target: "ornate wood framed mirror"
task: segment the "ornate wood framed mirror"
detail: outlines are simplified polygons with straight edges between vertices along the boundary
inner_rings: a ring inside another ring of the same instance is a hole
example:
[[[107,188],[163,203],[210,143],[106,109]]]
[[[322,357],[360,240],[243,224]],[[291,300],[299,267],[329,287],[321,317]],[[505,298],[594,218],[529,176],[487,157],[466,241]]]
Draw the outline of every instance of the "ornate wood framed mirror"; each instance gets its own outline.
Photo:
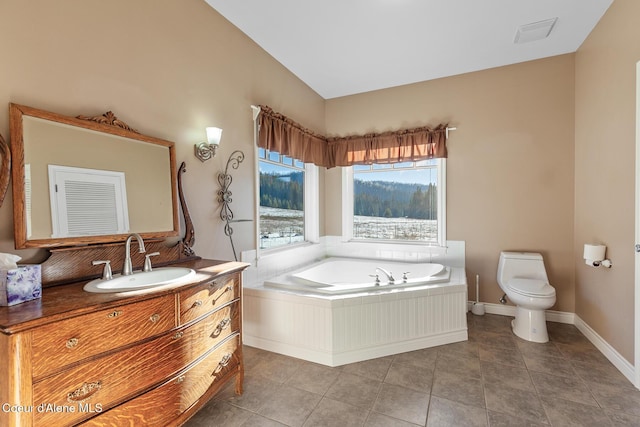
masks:
[[[172,142],[141,134],[116,118],[111,112],[95,117],[71,117],[16,104],[10,104],[10,119],[15,248],[47,248],[118,242],[125,240],[128,234],[137,231],[144,239],[177,236],[179,232],[178,202],[175,146]]]

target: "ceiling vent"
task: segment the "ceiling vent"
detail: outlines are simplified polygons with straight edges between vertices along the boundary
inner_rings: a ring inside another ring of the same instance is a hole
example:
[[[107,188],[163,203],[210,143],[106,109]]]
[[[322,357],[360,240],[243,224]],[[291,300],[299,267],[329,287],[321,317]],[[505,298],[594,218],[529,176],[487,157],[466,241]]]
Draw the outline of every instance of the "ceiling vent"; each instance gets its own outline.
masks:
[[[514,43],[519,44],[543,39],[549,36],[557,20],[557,16],[556,18],[549,19],[533,23],[523,25],[518,28],[515,36]]]

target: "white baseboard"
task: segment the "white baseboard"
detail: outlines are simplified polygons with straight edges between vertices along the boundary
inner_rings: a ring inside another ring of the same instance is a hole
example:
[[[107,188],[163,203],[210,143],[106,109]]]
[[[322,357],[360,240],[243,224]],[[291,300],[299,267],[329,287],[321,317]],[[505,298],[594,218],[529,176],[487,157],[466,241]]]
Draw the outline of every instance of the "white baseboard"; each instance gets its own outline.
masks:
[[[632,384],[635,384],[635,369],[633,365],[623,357],[605,340],[577,315],[575,313],[546,310],[546,317],[547,321],[574,325]],[[488,303],[484,303],[485,309],[485,313],[515,317],[516,306],[506,305]],[[468,302],[469,311],[475,302]]]
[[[635,371],[634,366],[623,357],[607,342],[588,325],[579,316],[575,315],[575,325],[587,338],[632,384],[634,384],[635,378]]]
[[[333,367],[375,358],[432,347],[468,340],[467,328],[463,330],[448,332],[441,334],[404,341],[389,343],[338,353],[306,348],[297,345],[265,339],[249,335],[243,333],[243,344],[273,352]]]
[[[488,303],[483,303],[485,307],[485,313],[507,316],[515,317],[516,307],[512,305],[508,305]],[[569,324],[574,324],[575,313],[546,310],[546,319],[553,322]],[[469,311],[475,302],[467,302]]]

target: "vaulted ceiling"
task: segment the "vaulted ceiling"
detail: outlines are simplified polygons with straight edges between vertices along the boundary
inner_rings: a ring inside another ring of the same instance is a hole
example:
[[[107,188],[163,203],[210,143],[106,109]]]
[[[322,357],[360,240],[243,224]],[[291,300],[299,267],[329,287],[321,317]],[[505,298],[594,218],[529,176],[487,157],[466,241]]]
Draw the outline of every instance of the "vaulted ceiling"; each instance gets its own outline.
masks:
[[[576,51],[614,0],[314,0],[204,0],[325,99],[333,98],[558,55]],[[523,43],[514,43],[519,26],[533,24],[533,32],[525,32],[525,38],[548,30],[538,28],[537,23],[556,18],[548,37]]]

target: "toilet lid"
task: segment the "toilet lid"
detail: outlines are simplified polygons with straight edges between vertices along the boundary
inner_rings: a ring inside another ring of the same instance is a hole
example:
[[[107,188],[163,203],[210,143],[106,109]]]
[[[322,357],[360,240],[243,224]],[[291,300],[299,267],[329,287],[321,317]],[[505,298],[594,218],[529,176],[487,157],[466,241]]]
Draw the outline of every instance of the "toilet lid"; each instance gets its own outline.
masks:
[[[518,278],[512,278],[507,284],[507,288],[521,295],[535,297],[546,297],[555,295],[555,288],[545,281],[536,279]]]

